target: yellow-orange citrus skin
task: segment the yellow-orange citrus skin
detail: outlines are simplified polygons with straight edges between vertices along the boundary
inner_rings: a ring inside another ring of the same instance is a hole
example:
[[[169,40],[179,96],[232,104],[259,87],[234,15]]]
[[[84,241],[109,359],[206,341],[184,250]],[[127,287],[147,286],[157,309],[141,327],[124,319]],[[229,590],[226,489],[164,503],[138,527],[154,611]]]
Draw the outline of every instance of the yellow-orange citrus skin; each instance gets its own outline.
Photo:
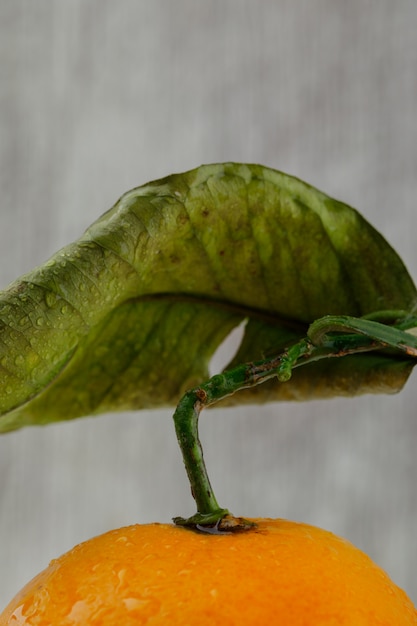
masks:
[[[154,626],[256,625],[303,626],[417,626],[417,612],[409,599],[369,557],[344,540],[326,531],[308,525],[282,520],[257,519],[257,529],[230,535],[208,535],[165,524],[136,525],[112,531],[81,544],[54,561],[18,594],[0,616],[0,625],[51,626],[61,625],[128,626],[147,624]]]

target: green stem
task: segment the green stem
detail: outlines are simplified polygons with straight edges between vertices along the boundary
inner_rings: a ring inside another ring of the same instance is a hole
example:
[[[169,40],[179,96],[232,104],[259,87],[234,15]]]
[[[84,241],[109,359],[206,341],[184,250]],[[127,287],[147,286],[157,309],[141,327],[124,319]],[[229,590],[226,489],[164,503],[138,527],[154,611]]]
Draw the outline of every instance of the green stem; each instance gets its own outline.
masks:
[[[203,458],[203,452],[198,433],[198,422],[201,411],[205,408],[245,388],[257,385],[273,377],[277,377],[282,381],[289,380],[292,368],[296,366],[297,360],[303,356],[307,356],[312,347],[310,342],[303,340],[284,353],[276,357],[254,363],[244,364],[220,374],[214,376],[208,381],[186,393],[180,401],[174,414],[174,420],[177,437],[181,450],[185,467],[191,487],[192,493],[197,505],[197,514],[188,519],[178,518],[173,519],[177,524],[194,526],[215,523],[228,514],[228,510],[220,507],[214,494]]]
[[[416,326],[416,318],[411,316],[402,320],[395,326],[391,326],[368,319],[343,316],[327,316],[315,321],[308,329],[308,337],[314,345],[332,348],[343,346],[345,351],[352,349],[356,352],[361,342],[365,348],[370,347],[373,341],[374,349],[389,348],[404,352],[410,356],[417,356],[417,337],[405,331]],[[362,342],[358,335],[363,337]],[[339,335],[346,332],[350,334]]]
[[[178,405],[174,415],[174,420],[177,437],[182,453],[185,466],[191,487],[193,496],[196,502],[199,517],[198,522],[202,523],[204,519],[208,523],[213,522],[227,514],[227,510],[220,507],[212,489],[204,461],[203,452],[198,433],[198,421],[201,410],[206,404],[207,395],[203,388],[197,388],[186,393]],[[175,518],[176,523],[181,523],[181,519]]]
[[[368,319],[343,316],[327,316],[316,321],[309,327],[308,336],[277,356],[252,363],[243,364],[214,376],[210,380],[187,392],[180,401],[174,414],[176,432],[186,470],[197,507],[197,513],[188,519],[174,518],[176,524],[196,527],[216,524],[228,514],[228,510],[219,506],[211,485],[205,464],[198,432],[198,421],[202,410],[243,389],[254,386],[274,377],[280,382],[285,382],[290,379],[293,369],[313,361],[388,348],[403,352],[410,356],[417,357],[417,338],[403,330],[417,326],[417,318],[406,314],[401,317],[397,311],[375,314],[376,319],[395,319],[396,327],[390,326]]]

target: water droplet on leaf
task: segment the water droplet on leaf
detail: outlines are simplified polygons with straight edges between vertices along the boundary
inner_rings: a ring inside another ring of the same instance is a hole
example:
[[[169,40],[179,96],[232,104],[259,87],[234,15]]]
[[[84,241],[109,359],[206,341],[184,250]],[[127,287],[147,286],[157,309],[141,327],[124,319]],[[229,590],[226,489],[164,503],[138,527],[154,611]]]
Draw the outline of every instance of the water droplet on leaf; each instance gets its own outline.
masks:
[[[55,302],[56,302],[56,298],[54,293],[48,292],[45,297],[45,301],[47,306],[51,307],[54,306]]]

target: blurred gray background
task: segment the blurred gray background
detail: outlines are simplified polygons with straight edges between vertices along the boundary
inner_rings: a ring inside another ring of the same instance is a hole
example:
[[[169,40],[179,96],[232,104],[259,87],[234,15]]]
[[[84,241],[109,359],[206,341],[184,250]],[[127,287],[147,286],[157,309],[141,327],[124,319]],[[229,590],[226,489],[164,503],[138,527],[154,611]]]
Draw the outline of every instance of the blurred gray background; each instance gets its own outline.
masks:
[[[0,7],[0,287],[44,260],[61,246],[74,239],[127,189],[173,172],[183,171],[203,163],[229,160],[257,162],[292,173],[359,209],[401,254],[413,276],[417,278],[416,213],[417,129],[417,3],[413,0],[133,0],[2,0]],[[219,501],[237,514],[290,518],[315,524],[342,535],[372,556],[417,603],[417,453],[416,379],[412,377],[402,394],[217,411],[202,415],[201,427],[206,456]],[[174,434],[170,410],[89,418],[44,428],[24,430],[0,437],[0,607],[50,560],[79,542],[109,529],[136,522],[169,521],[172,516],[192,514],[194,508]]]

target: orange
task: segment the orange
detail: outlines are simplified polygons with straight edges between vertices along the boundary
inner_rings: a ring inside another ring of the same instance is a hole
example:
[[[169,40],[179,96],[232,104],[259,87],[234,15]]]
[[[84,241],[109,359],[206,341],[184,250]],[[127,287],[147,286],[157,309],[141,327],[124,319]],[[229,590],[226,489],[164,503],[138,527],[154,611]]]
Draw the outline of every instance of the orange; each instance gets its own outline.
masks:
[[[54,561],[19,593],[0,616],[0,625],[90,625],[135,626],[141,624],[183,626],[211,625],[346,626],[405,626],[417,624],[417,612],[408,598],[370,558],[346,541],[322,529],[290,521],[261,519],[255,530],[227,535],[202,534],[167,524],[136,525],[111,531],[81,544]]]

